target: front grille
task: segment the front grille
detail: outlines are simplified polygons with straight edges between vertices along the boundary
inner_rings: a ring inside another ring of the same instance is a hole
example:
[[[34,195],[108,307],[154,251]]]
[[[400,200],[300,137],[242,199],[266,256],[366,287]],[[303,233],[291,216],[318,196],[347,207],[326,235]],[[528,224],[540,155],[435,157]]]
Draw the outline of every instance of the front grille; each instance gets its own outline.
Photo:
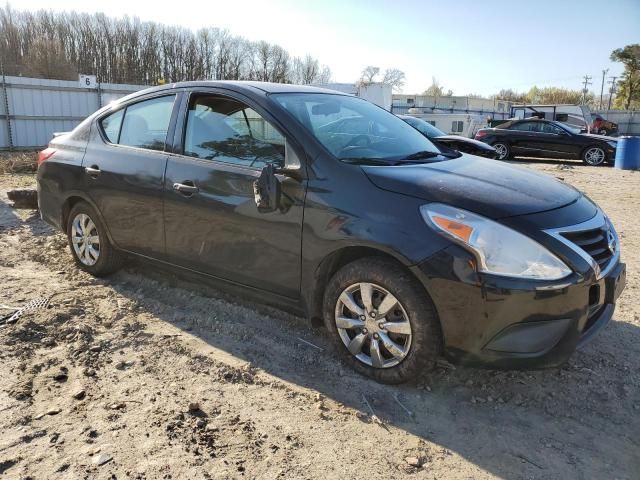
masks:
[[[610,233],[606,225],[603,227],[589,230],[570,232],[561,232],[562,236],[573,243],[587,253],[599,265],[600,270],[604,270],[612,259],[614,253],[610,247]]]

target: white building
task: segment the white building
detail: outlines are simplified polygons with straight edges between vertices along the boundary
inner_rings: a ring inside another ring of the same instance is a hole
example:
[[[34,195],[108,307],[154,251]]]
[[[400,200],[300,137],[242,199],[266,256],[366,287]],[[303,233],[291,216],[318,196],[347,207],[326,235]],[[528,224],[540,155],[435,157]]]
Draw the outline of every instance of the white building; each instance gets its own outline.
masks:
[[[353,83],[329,83],[327,84],[315,84],[314,86],[325,88],[354,95],[369,101],[391,112],[392,102],[392,90],[391,86],[381,83],[371,83],[367,84]]]
[[[393,94],[392,99],[392,112],[400,114],[407,113],[409,109],[417,109],[413,111],[424,113],[461,113],[490,114],[494,118],[502,118],[506,119],[510,113],[511,102],[503,100],[484,98],[476,98],[465,96],[433,96],[421,95]]]

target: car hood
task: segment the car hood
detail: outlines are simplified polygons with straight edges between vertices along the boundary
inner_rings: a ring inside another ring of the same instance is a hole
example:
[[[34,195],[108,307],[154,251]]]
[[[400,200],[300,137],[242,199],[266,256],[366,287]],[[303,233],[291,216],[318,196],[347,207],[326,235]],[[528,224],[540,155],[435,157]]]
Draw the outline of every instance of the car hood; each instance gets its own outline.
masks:
[[[582,195],[579,191],[550,176],[534,172],[525,168],[468,155],[463,155],[459,158],[438,162],[390,166],[362,166],[363,170],[373,184],[382,189],[416,197],[429,202],[440,202],[468,210],[494,219],[535,213],[559,208],[576,201]]]
[[[433,140],[440,141],[455,141],[464,142],[475,146],[481,149],[488,150],[492,150],[490,151],[496,150],[491,146],[478,140],[456,135],[443,135],[445,136],[434,137]]]
[[[596,139],[611,142],[609,141],[618,142],[617,138],[612,137],[608,136],[593,134],[582,133],[581,136],[593,139]]]

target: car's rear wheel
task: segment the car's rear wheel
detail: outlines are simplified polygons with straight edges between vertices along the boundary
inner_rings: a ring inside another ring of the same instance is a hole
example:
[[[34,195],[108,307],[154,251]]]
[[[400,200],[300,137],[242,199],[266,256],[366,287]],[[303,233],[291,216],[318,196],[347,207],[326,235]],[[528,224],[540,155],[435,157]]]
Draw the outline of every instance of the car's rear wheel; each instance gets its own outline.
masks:
[[[495,148],[497,155],[497,159],[500,160],[504,160],[509,158],[511,154],[510,148],[508,144],[502,142],[498,142],[491,145]]]
[[[113,272],[121,267],[123,260],[123,255],[110,244],[104,225],[95,211],[90,205],[84,202],[78,202],[71,210],[68,217],[67,234],[70,249],[77,265],[82,269],[96,276],[102,276]]]
[[[604,164],[606,160],[606,154],[603,148],[596,146],[591,146],[586,148],[583,152],[582,157],[583,162],[588,165],[593,166],[598,166]]]
[[[393,384],[405,382],[430,369],[440,353],[442,341],[439,321],[433,304],[427,293],[411,274],[393,261],[375,257],[371,257],[352,262],[337,272],[327,286],[324,299],[324,320],[326,326],[333,336],[337,349],[343,357],[355,370],[380,382]]]

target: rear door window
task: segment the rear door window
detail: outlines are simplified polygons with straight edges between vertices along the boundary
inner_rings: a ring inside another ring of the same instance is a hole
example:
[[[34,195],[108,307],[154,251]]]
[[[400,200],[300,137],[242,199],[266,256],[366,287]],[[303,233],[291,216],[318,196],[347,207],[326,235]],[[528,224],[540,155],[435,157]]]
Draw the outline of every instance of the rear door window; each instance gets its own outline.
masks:
[[[105,117],[100,120],[100,125],[108,142],[115,144],[125,145],[152,150],[164,150],[167,133],[171,117],[175,95],[169,95],[139,102],[121,109]]]
[[[124,109],[121,109],[106,117],[101,120],[101,125],[104,132],[107,138],[110,143],[118,143],[118,140],[123,117],[124,115]]]
[[[530,132],[536,132],[538,127],[537,122],[522,122],[514,124],[513,124],[510,129],[511,130]]]
[[[129,105],[126,109],[119,138],[118,144],[153,150],[164,150],[175,97],[175,95],[170,95],[151,99]]]

